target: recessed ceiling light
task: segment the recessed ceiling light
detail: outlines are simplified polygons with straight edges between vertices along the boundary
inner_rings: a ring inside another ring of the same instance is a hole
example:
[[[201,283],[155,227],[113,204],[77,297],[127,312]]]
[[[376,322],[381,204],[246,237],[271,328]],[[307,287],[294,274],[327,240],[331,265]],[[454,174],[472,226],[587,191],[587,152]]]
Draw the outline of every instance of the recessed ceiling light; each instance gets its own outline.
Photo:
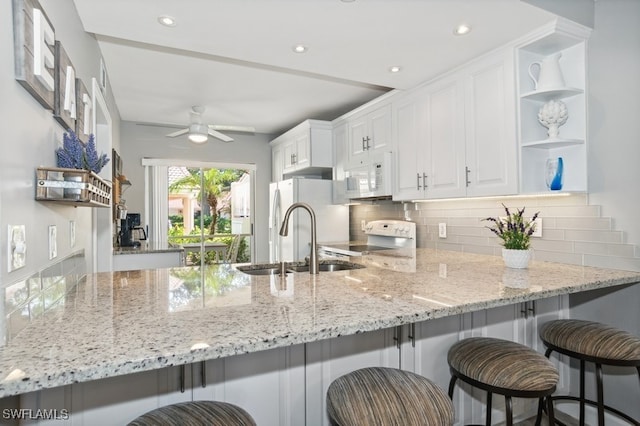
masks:
[[[397,73],[401,71],[403,69],[399,66],[392,66],[389,68],[389,72],[393,73]]]
[[[468,34],[471,30],[471,26],[467,24],[461,24],[456,27],[455,27],[453,32],[455,36],[456,35],[463,35]]]
[[[292,50],[296,53],[305,53],[308,49],[305,45],[299,44],[292,46]]]
[[[161,25],[169,27],[174,27],[176,26],[176,22],[175,18],[172,17],[167,15],[162,15],[158,17],[158,21]]]

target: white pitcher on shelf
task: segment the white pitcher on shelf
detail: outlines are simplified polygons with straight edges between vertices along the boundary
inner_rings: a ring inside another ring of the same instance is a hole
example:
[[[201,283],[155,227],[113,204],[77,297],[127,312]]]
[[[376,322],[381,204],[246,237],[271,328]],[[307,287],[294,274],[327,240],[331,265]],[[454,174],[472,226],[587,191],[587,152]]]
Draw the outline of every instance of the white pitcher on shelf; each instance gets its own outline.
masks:
[[[529,65],[529,75],[534,82],[534,90],[546,90],[565,87],[565,83],[560,66],[559,61],[563,53],[559,52],[546,57],[540,62],[534,62]],[[533,70],[534,66],[539,66],[538,78],[534,77]]]

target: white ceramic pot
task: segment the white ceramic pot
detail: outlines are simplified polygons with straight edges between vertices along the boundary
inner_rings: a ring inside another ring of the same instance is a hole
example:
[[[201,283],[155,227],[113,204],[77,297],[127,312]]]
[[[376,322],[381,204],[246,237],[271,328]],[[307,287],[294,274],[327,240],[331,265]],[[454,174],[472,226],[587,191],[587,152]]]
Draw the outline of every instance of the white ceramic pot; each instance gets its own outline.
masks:
[[[502,248],[502,255],[505,265],[510,268],[522,269],[527,268],[531,255],[530,250],[518,250],[508,249]]]

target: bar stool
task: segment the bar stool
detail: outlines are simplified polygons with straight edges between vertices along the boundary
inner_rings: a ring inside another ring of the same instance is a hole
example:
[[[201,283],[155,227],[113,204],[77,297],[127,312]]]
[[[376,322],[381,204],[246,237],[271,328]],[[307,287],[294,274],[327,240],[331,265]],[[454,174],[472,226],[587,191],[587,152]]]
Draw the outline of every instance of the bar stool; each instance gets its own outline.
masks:
[[[409,372],[392,368],[370,367],[353,371],[334,380],[330,385],[327,392],[327,410],[331,425],[349,426],[362,425],[398,425],[409,426],[436,425],[441,426],[452,425],[455,418],[453,404],[444,391],[425,377]]]
[[[540,425],[544,400],[555,391],[559,377],[558,371],[550,361],[541,354],[523,345],[505,340],[486,337],[466,338],[456,343],[449,349],[447,359],[452,377],[449,386],[449,397],[453,398],[454,386],[458,379],[487,392],[486,425],[491,425],[492,393],[504,395],[506,406],[506,426],[513,426],[512,397],[533,398],[539,398],[538,413],[535,425]],[[552,401],[547,398],[549,425],[555,422]]]
[[[148,412],[138,417],[128,424],[128,426],[245,426],[255,426],[256,424],[252,417],[243,409],[233,404],[216,401],[192,401],[190,402],[178,403],[158,408]]]
[[[554,396],[552,400],[571,400],[580,402],[580,425],[585,425],[585,404],[596,406],[598,411],[598,422],[600,426],[604,425],[604,412],[608,411],[617,415],[636,425],[640,425],[638,421],[616,409],[604,404],[602,365],[623,366],[635,366],[640,378],[640,338],[629,333],[611,326],[591,321],[566,319],[551,321],[543,325],[540,331],[540,338],[548,349],[545,354],[548,358],[553,351],[578,359],[580,363],[580,397],[566,396]],[[597,391],[597,401],[586,399],[585,394],[585,365],[586,361],[595,363],[595,371]]]

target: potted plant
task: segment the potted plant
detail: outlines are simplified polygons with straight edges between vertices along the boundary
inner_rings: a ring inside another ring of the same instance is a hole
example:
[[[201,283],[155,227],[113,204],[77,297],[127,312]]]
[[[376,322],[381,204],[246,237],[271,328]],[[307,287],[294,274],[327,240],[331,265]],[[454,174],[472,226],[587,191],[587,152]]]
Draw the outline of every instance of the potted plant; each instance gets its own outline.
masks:
[[[110,160],[105,153],[98,155],[96,148],[94,135],[90,134],[86,144],[79,139],[75,132],[70,129],[63,135],[63,146],[55,151],[57,160],[57,166],[61,168],[86,170],[97,175]],[[63,178],[68,181],[83,182],[86,172],[80,173],[75,173],[71,171],[67,171],[63,173]],[[64,198],[80,198],[82,189],[78,188],[64,188]]]
[[[93,134],[90,134],[87,144],[83,143],[70,128],[63,136],[63,147],[56,149],[57,166],[62,168],[79,169],[88,170],[98,174],[104,166],[108,163],[109,159],[105,153],[98,155],[95,144],[95,138]]]
[[[506,206],[502,204],[506,213],[506,218],[497,217],[499,218],[490,217],[482,220],[493,222],[493,226],[486,226],[501,239],[503,247],[502,254],[506,266],[519,269],[526,268],[530,259],[530,238],[535,230],[535,222],[540,212],[536,212],[529,222],[523,217],[525,208],[517,209],[515,213],[511,213]]]

